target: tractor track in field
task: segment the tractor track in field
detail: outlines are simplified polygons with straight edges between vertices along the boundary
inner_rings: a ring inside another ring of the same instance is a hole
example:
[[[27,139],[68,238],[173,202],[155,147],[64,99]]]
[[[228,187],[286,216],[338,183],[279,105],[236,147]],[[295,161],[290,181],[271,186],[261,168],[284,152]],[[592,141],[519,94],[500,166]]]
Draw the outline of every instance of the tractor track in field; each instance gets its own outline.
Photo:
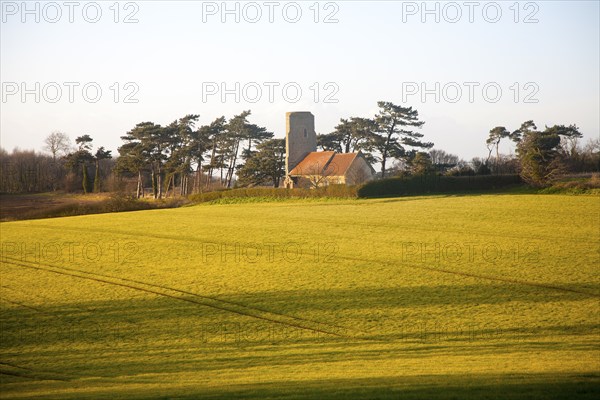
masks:
[[[482,275],[473,273],[457,271],[447,269],[430,267],[423,265],[405,264],[401,265],[408,268],[419,269],[434,272],[454,275],[507,283],[518,285],[536,287],[564,292],[567,292],[579,294],[591,297],[596,297],[600,298],[600,294],[591,293],[586,291],[582,291],[563,287],[528,281],[486,275]],[[394,263],[376,260],[368,260],[359,258],[342,256],[338,256],[338,258],[350,261],[359,262],[372,262],[386,266],[394,266]]]
[[[28,379],[37,380],[45,380],[62,381],[66,382],[71,380],[71,377],[63,376],[59,374],[53,372],[36,370],[3,361],[0,361],[0,375],[5,375]]]
[[[0,301],[4,301],[14,305],[17,305],[24,308],[36,311],[37,312],[49,315],[53,315],[42,310],[32,306],[27,305],[23,303],[13,300],[11,300],[3,296],[0,296]]]
[[[266,310],[212,297],[167,287],[129,279],[105,275],[69,268],[37,263],[36,266],[25,264],[9,257],[3,257],[2,262],[16,266],[38,270],[84,279],[150,293],[169,298],[208,307],[270,322],[329,335],[349,339],[370,340],[366,338],[346,335],[327,328],[308,326],[308,324],[332,328],[343,331],[349,331],[349,328],[327,323],[320,322]],[[179,296],[167,293],[165,291],[196,297],[205,301],[203,301]],[[118,280],[123,282],[114,282]]]
[[[409,265],[409,267],[442,273],[488,280],[513,284],[517,285],[535,287],[552,290],[579,294],[587,296],[600,298],[600,294],[591,293],[586,291],[582,291],[574,289],[528,281],[484,275],[475,274],[471,273],[454,271],[445,269],[420,266]]]
[[[6,290],[17,293],[21,293],[21,295],[25,295],[27,297],[34,297],[38,299],[45,303],[51,301],[48,297],[40,295],[39,293],[26,292],[22,290],[16,289],[12,287],[4,285],[0,285],[0,290]],[[77,305],[73,305],[71,306],[83,312],[92,313],[97,312],[97,310],[84,307]],[[37,311],[44,312],[39,310]],[[53,311],[48,311],[51,312]]]
[[[126,236],[131,237],[146,237],[155,239],[185,242],[202,243],[205,239],[207,243],[215,243],[228,244],[226,242],[210,239],[187,237],[183,237],[165,234],[158,234],[135,231],[121,230],[115,230],[98,228],[58,227],[42,223],[36,223],[36,228],[41,228],[51,230],[67,230],[78,232],[95,233]],[[557,240],[557,237],[549,235],[524,235],[512,233],[505,234],[486,231],[472,230],[467,231],[456,229],[445,229],[430,228],[419,226],[409,226],[405,225],[389,224],[377,222],[377,228],[386,227],[398,229],[408,229],[415,232],[440,233],[446,234],[451,233],[466,234],[477,237],[486,236],[492,237],[533,240],[538,241],[542,241]],[[323,224],[330,224],[332,223],[344,225],[351,227],[361,226],[366,227],[372,227],[372,224],[353,221],[348,223],[342,223],[333,220],[312,218],[303,218],[302,222],[313,222]],[[560,241],[573,243],[577,245],[595,244],[597,243],[592,239],[587,240],[579,238],[561,237]]]

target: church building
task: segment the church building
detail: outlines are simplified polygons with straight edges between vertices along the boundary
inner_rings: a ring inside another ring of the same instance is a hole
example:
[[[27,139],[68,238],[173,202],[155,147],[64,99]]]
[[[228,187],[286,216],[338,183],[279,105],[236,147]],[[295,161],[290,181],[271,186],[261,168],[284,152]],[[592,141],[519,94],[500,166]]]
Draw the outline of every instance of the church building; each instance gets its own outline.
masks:
[[[360,151],[356,153],[340,153],[332,151],[317,151],[317,140],[314,125],[314,116],[309,112],[287,112],[286,117],[286,177],[283,184],[287,188],[301,187],[306,188],[313,188],[335,184],[343,184],[350,185],[361,184],[374,178],[375,172]]]

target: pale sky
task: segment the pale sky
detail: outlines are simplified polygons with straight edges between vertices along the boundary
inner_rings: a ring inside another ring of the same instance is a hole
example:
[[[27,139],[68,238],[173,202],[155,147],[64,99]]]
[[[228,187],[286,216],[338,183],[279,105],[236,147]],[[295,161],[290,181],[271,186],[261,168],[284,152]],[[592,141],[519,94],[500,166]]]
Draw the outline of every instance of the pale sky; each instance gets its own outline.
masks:
[[[42,150],[43,139],[54,130],[65,132],[72,138],[86,133],[93,137],[95,147],[104,146],[116,152],[121,136],[142,120],[165,124],[190,113],[200,114],[203,125],[222,115],[229,117],[251,108],[250,121],[272,130],[277,137],[284,137],[285,111],[311,111],[315,116],[317,133],[330,133],[341,118],[373,116],[377,110],[376,101],[383,100],[415,107],[425,124],[421,132],[438,147],[467,159],[488,154],[484,143],[490,129],[500,124],[512,131],[531,118],[540,126],[576,123],[587,138],[599,137],[600,82],[599,1],[473,2],[427,2],[426,10],[421,2],[380,1],[290,2],[227,2],[226,11],[223,2],[169,1],[103,2],[28,2],[24,11],[21,1],[1,1],[0,75],[2,83],[1,122],[1,146],[9,151],[14,148]],[[221,85],[231,92],[221,100]],[[509,153],[510,145],[504,142],[500,152]],[[103,91],[94,104],[97,88]],[[293,102],[298,87],[303,93]],[[125,103],[127,95],[138,103]],[[429,90],[423,100],[422,89]]]

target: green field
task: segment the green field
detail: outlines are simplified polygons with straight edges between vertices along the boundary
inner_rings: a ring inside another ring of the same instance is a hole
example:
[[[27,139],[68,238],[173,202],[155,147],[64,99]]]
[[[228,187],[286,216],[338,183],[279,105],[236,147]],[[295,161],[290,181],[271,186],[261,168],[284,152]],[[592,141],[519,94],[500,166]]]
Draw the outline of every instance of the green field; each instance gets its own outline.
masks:
[[[600,197],[592,196],[522,195],[412,197],[374,200],[315,200],[236,204],[209,204],[173,209],[0,223],[2,248],[1,279],[0,393],[2,398],[184,398],[459,398],[596,398],[600,393]]]

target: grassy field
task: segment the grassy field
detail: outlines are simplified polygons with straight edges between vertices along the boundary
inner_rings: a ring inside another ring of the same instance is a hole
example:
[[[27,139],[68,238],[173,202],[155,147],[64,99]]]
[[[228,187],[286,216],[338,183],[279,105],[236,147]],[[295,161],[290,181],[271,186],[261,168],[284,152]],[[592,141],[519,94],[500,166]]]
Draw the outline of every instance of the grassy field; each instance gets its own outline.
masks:
[[[372,200],[323,200],[236,204],[206,204],[182,208],[1,223],[0,393],[2,398],[128,398],[408,398],[505,399],[522,398],[597,398],[600,393],[600,202],[599,196],[522,195],[438,196]]]

